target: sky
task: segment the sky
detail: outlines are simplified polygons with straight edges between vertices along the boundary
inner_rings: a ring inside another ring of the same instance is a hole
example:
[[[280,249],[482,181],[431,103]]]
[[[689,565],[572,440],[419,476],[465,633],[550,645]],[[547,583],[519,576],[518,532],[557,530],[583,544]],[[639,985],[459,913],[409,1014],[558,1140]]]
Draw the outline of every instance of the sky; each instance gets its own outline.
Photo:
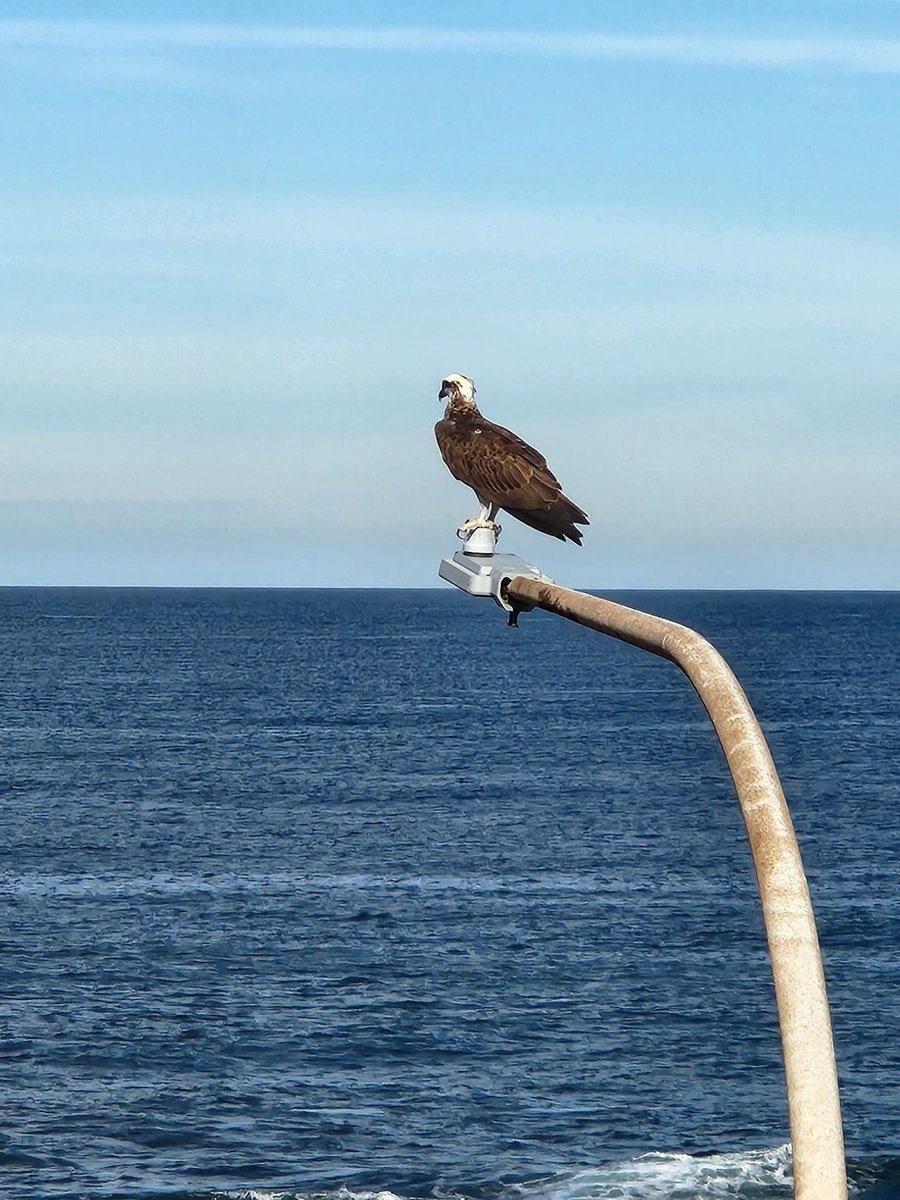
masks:
[[[900,0],[539,2],[374,0],[63,3],[0,3],[0,585],[290,586],[435,587],[439,559],[459,548],[454,530],[478,505],[442,464],[432,434],[442,376],[455,370],[475,378],[482,412],[537,445],[591,523],[580,550],[506,520],[499,550],[518,554],[567,586],[590,588],[900,588]]]

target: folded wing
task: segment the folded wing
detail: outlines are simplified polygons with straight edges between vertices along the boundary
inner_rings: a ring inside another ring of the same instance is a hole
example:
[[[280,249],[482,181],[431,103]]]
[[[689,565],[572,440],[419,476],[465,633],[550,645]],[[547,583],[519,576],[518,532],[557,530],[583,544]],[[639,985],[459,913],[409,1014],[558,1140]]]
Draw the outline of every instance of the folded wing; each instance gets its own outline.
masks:
[[[495,505],[529,526],[561,540],[568,538],[580,546],[583,534],[576,526],[590,524],[587,515],[563,494],[559,483],[542,454],[509,430],[485,419],[480,413],[473,413],[472,420],[444,419],[434,427],[439,447],[446,464],[455,477],[472,488],[482,501]]]

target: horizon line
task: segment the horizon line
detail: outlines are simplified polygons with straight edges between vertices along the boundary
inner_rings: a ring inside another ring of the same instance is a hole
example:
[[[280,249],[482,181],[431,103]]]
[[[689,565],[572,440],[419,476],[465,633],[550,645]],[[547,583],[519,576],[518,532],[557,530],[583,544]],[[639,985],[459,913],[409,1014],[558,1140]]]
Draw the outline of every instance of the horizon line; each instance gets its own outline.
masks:
[[[366,592],[429,591],[455,596],[452,586],[430,585],[393,585],[330,584],[324,585],[284,584],[171,584],[145,583],[0,583],[0,592],[15,590],[217,591],[353,591]],[[572,591],[579,591],[601,596],[626,593],[694,593],[701,592],[730,593],[801,594],[817,593],[851,595],[869,594],[900,595],[900,588],[893,587],[827,586],[726,586],[615,586],[607,588],[561,585]]]

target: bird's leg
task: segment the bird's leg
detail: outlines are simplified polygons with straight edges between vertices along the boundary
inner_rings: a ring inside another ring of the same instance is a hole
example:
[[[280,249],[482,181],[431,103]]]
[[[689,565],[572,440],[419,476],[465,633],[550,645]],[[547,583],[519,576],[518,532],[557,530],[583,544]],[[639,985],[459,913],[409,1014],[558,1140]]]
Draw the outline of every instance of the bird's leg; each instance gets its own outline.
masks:
[[[476,529],[483,528],[489,528],[499,537],[500,528],[494,520],[499,507],[483,500],[479,497],[481,507],[478,516],[467,520],[458,528],[458,535],[463,536]]]
[[[466,520],[459,528],[459,533],[465,533],[480,528],[492,528],[493,524],[488,518],[488,514],[491,508],[490,504],[478,498],[481,506],[478,516]]]
[[[502,528],[495,520],[499,510],[499,505],[494,504],[490,506],[490,511],[487,520],[494,527],[495,540],[499,539]]]

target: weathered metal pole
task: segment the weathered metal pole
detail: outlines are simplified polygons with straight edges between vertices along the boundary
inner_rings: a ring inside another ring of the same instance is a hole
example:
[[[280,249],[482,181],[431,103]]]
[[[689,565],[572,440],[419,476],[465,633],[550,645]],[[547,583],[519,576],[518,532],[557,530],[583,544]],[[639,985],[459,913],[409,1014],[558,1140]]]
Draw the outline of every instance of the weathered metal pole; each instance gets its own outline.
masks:
[[[806,878],[787,805],[769,749],[748,700],[727,663],[709,642],[687,627],[612,602],[519,575],[505,580],[504,598],[513,605],[536,606],[671,660],[686,674],[710,716],[731,771],[749,838],[759,886],[773,971],[784,1058],[794,1170],[796,1200],[846,1200],[847,1188],[839,1094],[829,1010],[817,933]]]

